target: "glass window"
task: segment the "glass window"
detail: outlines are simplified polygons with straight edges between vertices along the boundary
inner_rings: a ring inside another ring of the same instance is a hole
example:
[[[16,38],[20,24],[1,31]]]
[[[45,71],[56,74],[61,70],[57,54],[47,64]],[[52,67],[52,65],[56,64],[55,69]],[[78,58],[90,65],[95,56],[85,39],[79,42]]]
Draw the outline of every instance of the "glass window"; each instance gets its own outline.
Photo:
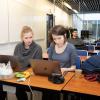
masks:
[[[94,39],[96,39],[96,31],[97,25],[97,21],[93,20],[89,20],[88,23],[88,29],[90,33],[89,38]]]
[[[98,20],[98,30],[97,39],[100,39],[100,20]]]
[[[86,30],[87,28],[87,21],[84,20],[83,23],[83,30]]]

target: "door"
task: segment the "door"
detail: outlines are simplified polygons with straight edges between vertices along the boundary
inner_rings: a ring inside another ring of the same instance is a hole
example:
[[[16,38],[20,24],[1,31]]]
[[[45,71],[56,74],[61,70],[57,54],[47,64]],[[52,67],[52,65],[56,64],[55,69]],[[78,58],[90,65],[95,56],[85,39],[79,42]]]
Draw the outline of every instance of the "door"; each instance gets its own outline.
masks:
[[[47,20],[46,24],[47,22],[46,26],[47,32],[46,31],[47,35],[46,33],[47,43],[46,41],[47,45],[46,43],[47,47],[47,49],[50,45],[50,43],[48,35],[50,34],[48,34],[50,29],[54,26],[55,22],[55,19],[53,14],[47,14]]]

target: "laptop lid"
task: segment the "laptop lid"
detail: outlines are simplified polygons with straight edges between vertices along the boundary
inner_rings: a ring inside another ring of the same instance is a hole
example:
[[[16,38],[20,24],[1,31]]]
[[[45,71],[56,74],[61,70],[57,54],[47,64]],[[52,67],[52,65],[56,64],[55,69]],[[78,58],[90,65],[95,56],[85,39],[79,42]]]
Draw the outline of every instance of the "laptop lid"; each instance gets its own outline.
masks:
[[[28,68],[24,66],[23,65],[18,58],[19,57],[14,56],[10,56],[10,60],[12,68],[16,71],[24,71]]]
[[[11,66],[14,71],[23,71],[27,69],[27,67],[24,67],[19,60],[18,57],[10,55],[0,55],[0,63],[4,63],[7,64],[9,60],[11,65]]]
[[[53,73],[56,73],[61,74],[61,72],[60,65],[58,61],[44,60],[37,60],[31,59],[30,61],[32,69],[33,69],[34,74],[39,75],[49,76],[50,75]]]

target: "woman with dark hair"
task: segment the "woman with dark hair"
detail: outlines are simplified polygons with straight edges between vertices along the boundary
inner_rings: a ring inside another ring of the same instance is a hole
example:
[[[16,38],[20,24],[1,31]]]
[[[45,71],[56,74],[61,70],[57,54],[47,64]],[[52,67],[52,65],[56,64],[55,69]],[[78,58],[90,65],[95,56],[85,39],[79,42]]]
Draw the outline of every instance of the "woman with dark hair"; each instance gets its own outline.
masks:
[[[60,62],[60,65],[62,73],[65,71],[75,71],[76,67],[75,61],[76,57],[77,53],[76,55],[76,50],[74,46],[68,42],[67,43],[67,39],[66,28],[65,28],[61,25],[57,25],[53,27],[49,32],[49,37],[51,41],[51,44],[49,48],[48,49],[48,55],[50,60],[55,60]],[[46,93],[46,91],[43,95],[43,100],[48,100],[46,99],[51,100],[60,100],[60,95],[56,93]]]
[[[67,41],[67,37],[66,39],[67,35],[66,32],[66,28],[64,28],[64,27],[60,25],[57,25],[50,30],[50,37],[52,42],[48,50],[49,59],[54,60],[58,60],[60,62],[61,70],[64,71],[75,71],[76,66],[75,65],[76,51],[75,47],[71,44],[68,42]]]

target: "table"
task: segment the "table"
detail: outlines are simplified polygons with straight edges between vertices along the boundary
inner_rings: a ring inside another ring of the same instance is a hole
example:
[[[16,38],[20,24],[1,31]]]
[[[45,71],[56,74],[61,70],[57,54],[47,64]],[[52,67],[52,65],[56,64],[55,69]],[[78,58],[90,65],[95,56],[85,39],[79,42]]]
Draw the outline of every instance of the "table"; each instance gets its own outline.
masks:
[[[65,76],[65,82],[61,84],[55,84],[49,81],[48,82],[48,77],[44,76],[33,75],[28,78],[25,82],[19,82],[15,81],[18,79],[14,77],[14,78],[6,80],[0,80],[0,84],[1,83],[4,85],[17,87],[18,86],[25,91],[29,91],[30,92],[31,90],[31,100],[33,100],[33,98],[32,94],[34,94],[33,90],[36,90],[44,92],[45,91],[49,93],[53,93],[51,95],[56,93],[59,94],[60,94],[62,89],[74,75],[74,73],[72,72],[68,72]],[[32,73],[32,69],[30,69],[32,68],[28,69],[28,71]]]
[[[66,85],[63,89],[65,92],[67,91],[79,93],[92,95],[99,96],[100,96],[100,83],[99,83],[95,81],[96,82],[91,82],[87,80],[82,76],[82,77],[77,79],[76,77],[75,79],[75,75]]]
[[[100,52],[100,46],[95,46],[95,50],[99,50]]]
[[[62,89],[67,83],[74,75],[74,73],[70,72],[68,72],[65,76],[65,82],[61,84],[55,84],[49,81],[48,82],[48,77],[44,76],[33,75],[24,82],[19,82],[15,81],[18,79],[14,77],[14,78],[6,80],[0,80],[0,83],[2,83],[6,85],[16,86],[29,87],[29,86],[32,87],[33,90],[34,88],[37,89],[37,88],[40,89],[45,89],[57,91],[61,91]],[[29,72],[33,72],[32,71],[31,67],[30,69],[28,69]]]
[[[89,53],[88,54],[89,56],[96,55],[98,54],[99,50],[91,50],[87,52]]]

